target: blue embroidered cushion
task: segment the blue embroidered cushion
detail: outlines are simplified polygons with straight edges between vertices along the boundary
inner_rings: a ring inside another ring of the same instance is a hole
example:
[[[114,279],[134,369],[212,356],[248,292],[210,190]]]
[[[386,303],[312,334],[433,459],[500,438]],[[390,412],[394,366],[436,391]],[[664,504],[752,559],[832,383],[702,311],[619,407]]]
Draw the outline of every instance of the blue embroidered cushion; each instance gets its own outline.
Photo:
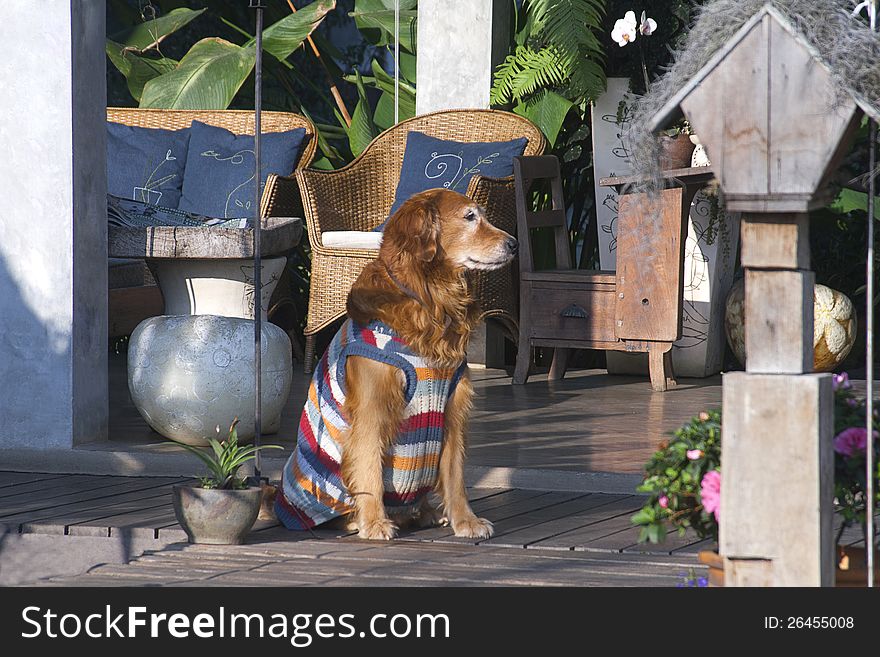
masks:
[[[107,121],[107,159],[108,193],[119,197],[167,207],[176,208],[180,198],[190,130],[186,129],[176,131],[129,126]]]
[[[505,177],[513,175],[513,158],[523,154],[527,141],[526,137],[504,142],[460,142],[438,139],[416,131],[409,131],[407,138],[400,178],[389,217],[412,195],[428,189],[444,187],[464,194],[472,177],[477,174],[489,177]],[[384,223],[375,230],[383,230]]]
[[[253,135],[236,135],[225,129],[193,121],[191,131],[182,194],[178,209],[214,217],[228,218],[253,215],[255,157]],[[261,190],[269,174],[290,175],[294,170],[300,154],[305,131],[302,127],[290,131],[277,133],[264,133],[262,137],[261,168]]]

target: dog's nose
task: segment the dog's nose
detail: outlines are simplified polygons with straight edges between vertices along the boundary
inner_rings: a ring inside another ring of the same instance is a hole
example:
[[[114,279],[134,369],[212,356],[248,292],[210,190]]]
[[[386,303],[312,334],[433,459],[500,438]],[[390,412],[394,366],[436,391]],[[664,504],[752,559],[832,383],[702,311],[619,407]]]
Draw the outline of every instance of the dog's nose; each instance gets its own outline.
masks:
[[[505,241],[505,245],[508,251],[511,255],[515,255],[518,251],[518,242],[514,237],[510,237]]]

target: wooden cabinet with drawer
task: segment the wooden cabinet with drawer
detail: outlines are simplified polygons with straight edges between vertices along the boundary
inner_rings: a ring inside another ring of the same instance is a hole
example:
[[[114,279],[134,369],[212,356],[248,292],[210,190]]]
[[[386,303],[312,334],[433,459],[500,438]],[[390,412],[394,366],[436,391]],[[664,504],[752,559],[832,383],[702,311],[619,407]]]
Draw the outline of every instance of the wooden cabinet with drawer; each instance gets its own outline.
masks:
[[[520,305],[518,354],[513,383],[523,383],[528,379],[532,346],[554,347],[554,353],[549,379],[563,378],[571,348],[648,352],[651,383],[654,390],[663,391],[675,384],[671,364],[671,344],[681,336],[684,242],[690,204],[696,192],[712,178],[709,168],[666,171],[663,176],[669,184],[654,195],[624,192],[619,201],[617,228],[617,272],[609,272],[572,269],[565,210],[558,160],[553,156],[515,158],[514,164],[520,257]],[[554,230],[557,269],[534,271],[529,231],[534,228],[550,228]],[[533,181],[550,180],[552,209],[535,212],[530,210],[527,196]],[[605,185],[621,188],[636,181],[628,178],[613,178],[600,181]]]

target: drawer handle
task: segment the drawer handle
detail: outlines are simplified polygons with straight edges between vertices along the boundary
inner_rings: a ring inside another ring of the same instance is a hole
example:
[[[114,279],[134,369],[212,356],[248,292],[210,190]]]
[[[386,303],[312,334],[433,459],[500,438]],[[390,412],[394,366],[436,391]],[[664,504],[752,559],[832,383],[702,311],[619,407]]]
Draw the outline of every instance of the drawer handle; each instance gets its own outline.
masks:
[[[565,317],[585,319],[588,317],[587,312],[581,307],[575,304],[571,304],[565,308],[560,312],[560,316]]]

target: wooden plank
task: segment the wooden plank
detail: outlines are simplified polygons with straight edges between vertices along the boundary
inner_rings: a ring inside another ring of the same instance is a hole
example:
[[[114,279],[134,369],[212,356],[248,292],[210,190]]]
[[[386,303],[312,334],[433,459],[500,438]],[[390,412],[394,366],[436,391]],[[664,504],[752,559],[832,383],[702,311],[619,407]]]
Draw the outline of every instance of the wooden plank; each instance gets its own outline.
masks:
[[[613,517],[621,513],[630,513],[639,507],[639,498],[627,495],[619,495],[601,494],[595,493],[583,502],[584,510],[554,519],[548,519],[543,522],[518,530],[512,531],[502,537],[493,538],[480,545],[499,545],[529,547],[540,547],[536,544],[572,530],[582,527],[591,522],[596,522],[603,517]],[[587,505],[591,503],[593,507]]]
[[[766,91],[769,95],[769,149],[768,158],[769,192],[776,194],[814,194],[820,185],[857,110],[855,102],[848,95],[839,93],[827,67],[809,51],[802,39],[794,34],[778,20],[770,20],[769,84]]]
[[[474,504],[474,510],[476,514],[498,524],[508,519],[525,516],[583,496],[583,493],[566,493],[550,492],[537,496],[501,506],[488,509],[478,509]],[[430,540],[463,544],[476,544],[480,539],[456,537],[451,526],[430,529]],[[418,530],[414,530],[413,537],[417,540],[425,540]],[[503,525],[505,527],[516,526],[516,522]],[[521,522],[528,524],[528,519]]]
[[[537,228],[562,227],[566,226],[566,215],[564,210],[544,210],[535,212],[528,212],[526,218],[529,228]]]
[[[62,497],[9,507],[2,509],[3,515],[0,520],[4,524],[16,523],[21,524],[34,522],[51,518],[62,518],[67,514],[85,509],[107,507],[111,507],[115,504],[142,490],[167,486],[167,479],[139,478],[137,480],[124,482],[98,488],[72,492]],[[117,481],[125,478],[116,477]]]
[[[42,473],[14,472],[9,471],[0,471],[0,489],[6,488],[23,484],[41,481],[46,482],[50,480],[64,477],[69,475],[62,474]]]
[[[501,521],[495,525],[495,534],[491,539],[480,541],[480,545],[492,545],[502,547],[524,547],[532,543],[549,538],[563,531],[557,523],[574,522],[580,518],[579,514],[592,509],[600,507],[632,497],[627,495],[597,494],[587,495],[543,509],[536,512]]]
[[[59,503],[59,498],[64,498],[71,494],[113,486],[119,483],[119,478],[111,476],[73,475],[63,479],[51,480],[44,485],[40,482],[25,484],[7,490],[5,494],[0,497],[0,518],[6,515],[33,508],[41,508]]]
[[[833,509],[834,461],[831,443],[833,432],[833,399],[830,374],[785,375],[732,372],[725,375],[723,388],[724,432],[721,460],[724,464],[721,492],[727,529],[720,534],[720,554],[740,559],[772,558],[774,583],[780,586],[816,586],[833,584],[834,566]]]
[[[617,257],[616,297],[614,332],[618,339],[672,342],[680,337],[683,279],[683,217],[682,213],[685,191],[681,188],[662,190],[656,200],[645,194],[625,194],[619,198]]]
[[[679,181],[694,184],[708,183],[714,176],[714,172],[711,167],[689,167],[685,168],[665,170],[661,172],[661,178],[672,182]],[[628,176],[617,176],[600,178],[599,182],[600,186],[618,187],[648,182],[644,176],[634,175]]]
[[[768,114],[769,54],[768,48],[771,18],[766,13],[759,21],[753,22],[747,32],[738,34],[736,47],[725,51],[724,58],[716,62],[716,67],[704,77],[681,102],[681,106],[705,146],[726,195],[764,193],[769,191],[767,147],[769,138]]]
[[[525,504],[532,500],[546,496],[548,492],[514,489],[498,495],[472,502],[471,506],[473,511],[479,516],[495,515],[506,512],[514,514]],[[451,537],[455,535],[450,527],[446,526],[426,528],[415,528],[402,530],[399,535],[399,539],[405,540],[432,541]],[[528,508],[534,508],[534,503]]]
[[[109,226],[109,256],[124,258],[172,258],[195,259],[253,258],[253,229],[177,226],[157,226],[144,228]],[[302,220],[298,218],[269,217],[264,219],[261,235],[262,253],[264,257],[284,254],[299,243],[302,230]]]
[[[803,213],[787,214],[755,213],[742,216],[741,228],[741,263],[744,268],[757,269],[810,269],[809,216]]]
[[[62,526],[66,533],[77,534],[76,526],[98,526],[104,529],[107,536],[111,527],[120,527],[126,519],[132,519],[147,513],[155,514],[157,509],[165,511],[172,509],[172,498],[170,487],[164,488],[152,488],[122,495],[114,499],[113,504],[105,506],[84,505],[76,510],[68,510],[60,517],[35,521],[27,524],[31,528],[43,526]]]
[[[702,541],[694,534],[690,532],[681,537],[676,530],[672,530],[667,533],[663,542],[655,544],[647,542],[641,544],[638,539],[641,531],[640,527],[633,526],[617,534],[602,538],[595,543],[586,544],[588,548],[607,548],[626,553],[653,554],[671,554],[677,549],[682,549]]]
[[[581,494],[580,496],[574,497],[540,508],[493,521],[494,534],[492,539],[454,538],[455,542],[466,543],[476,545],[486,542],[496,546],[525,547],[514,539],[508,539],[509,535],[545,521],[557,519],[573,513],[581,512],[593,506],[588,500],[590,494]]]
[[[746,270],[744,312],[745,324],[746,370],[751,373],[777,374],[797,374],[813,371],[813,327],[814,321],[813,302],[815,275],[812,271],[762,270]]]
[[[522,279],[536,282],[535,288],[542,283],[551,286],[561,283],[576,285],[586,290],[613,288],[616,284],[616,273],[612,271],[572,269],[568,270],[553,269],[528,272],[523,272]]]
[[[618,501],[581,514],[579,526],[570,530],[531,544],[527,547],[534,549],[548,548],[565,550],[576,549],[589,542],[615,533],[632,526],[631,517],[644,503],[643,499],[634,496],[631,498]]]

